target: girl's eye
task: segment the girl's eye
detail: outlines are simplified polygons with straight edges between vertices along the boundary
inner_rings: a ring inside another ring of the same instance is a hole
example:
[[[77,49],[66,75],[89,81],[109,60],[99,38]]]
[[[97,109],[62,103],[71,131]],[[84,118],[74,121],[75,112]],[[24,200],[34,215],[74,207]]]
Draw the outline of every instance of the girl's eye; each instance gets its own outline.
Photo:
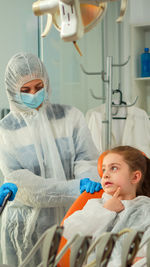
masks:
[[[105,171],[105,169],[103,167],[102,170],[103,174]]]
[[[117,169],[117,167],[116,166],[112,166],[112,170],[116,171]]]

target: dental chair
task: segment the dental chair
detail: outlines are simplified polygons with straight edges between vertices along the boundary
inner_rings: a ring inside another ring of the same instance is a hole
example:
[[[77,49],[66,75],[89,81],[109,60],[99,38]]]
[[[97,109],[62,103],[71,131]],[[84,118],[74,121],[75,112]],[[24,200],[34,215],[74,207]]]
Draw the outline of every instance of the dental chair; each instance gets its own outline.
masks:
[[[92,194],[85,191],[83,192],[73,204],[68,211],[65,216],[61,224],[62,226],[64,221],[64,220],[77,210],[81,210],[89,199],[94,198],[101,198],[102,194],[103,194],[103,190],[102,189],[98,192],[95,192]],[[70,267],[70,256],[71,252],[69,247],[68,249],[62,257],[58,264],[57,263],[57,267]],[[60,244],[58,250],[58,254],[61,251],[66,244],[67,242],[67,240],[62,236]]]
[[[85,191],[80,195],[72,205],[66,214],[61,224],[63,227],[63,224],[64,220],[76,211],[82,209],[89,199],[96,198],[101,198],[104,191],[102,189],[98,192],[95,192],[92,194]],[[70,267],[70,256],[71,252],[69,247],[68,249],[62,257],[58,264],[57,263],[57,267]],[[102,177],[102,165],[103,159],[106,153],[107,152],[103,152],[100,157],[99,157],[97,166],[100,177]],[[61,251],[66,244],[67,242],[67,240],[62,236],[60,244],[58,249],[58,253]]]
[[[143,233],[129,229],[122,229],[124,230],[120,232],[115,235],[111,233],[105,233],[104,236],[100,236],[99,240],[100,242],[101,240],[102,246],[100,245],[98,249],[103,253],[104,252],[106,247],[107,247],[109,252],[109,256],[107,252],[105,256],[105,257],[108,261],[116,241],[122,234],[124,234],[128,233],[128,235],[124,243],[124,252],[122,256],[122,267],[128,266],[127,265],[128,261],[128,259],[131,263],[134,258],[139,246]],[[96,198],[101,198],[104,191],[102,188],[99,192],[95,192],[92,194],[85,191],[80,195],[72,205],[66,214],[61,224],[61,226],[63,226],[64,220],[76,211],[82,209],[89,199]],[[59,255],[63,249],[67,252],[61,254],[64,256],[62,256],[57,264],[57,267],[71,267],[82,266],[82,263],[78,264],[77,262],[71,263],[73,262],[71,249],[69,245],[67,250],[64,248],[67,247],[67,241],[62,235],[60,242],[57,255]],[[97,166],[100,177],[102,177],[103,173],[102,172],[102,165],[104,157],[108,151],[104,151],[99,157]],[[88,250],[91,245],[89,241],[89,247],[88,246],[86,246],[86,250],[81,248],[81,253],[83,253],[83,257],[85,258],[85,254],[86,254]],[[136,249],[132,249],[131,253],[131,248],[133,244]],[[81,257],[81,255],[76,255],[76,259]],[[72,244],[72,246],[72,252],[74,249]],[[78,253],[80,250],[78,245],[78,247]],[[102,254],[97,256],[102,257]],[[98,263],[100,259],[97,258]],[[144,152],[143,154],[146,156]],[[94,266],[96,265],[92,265],[90,266]]]

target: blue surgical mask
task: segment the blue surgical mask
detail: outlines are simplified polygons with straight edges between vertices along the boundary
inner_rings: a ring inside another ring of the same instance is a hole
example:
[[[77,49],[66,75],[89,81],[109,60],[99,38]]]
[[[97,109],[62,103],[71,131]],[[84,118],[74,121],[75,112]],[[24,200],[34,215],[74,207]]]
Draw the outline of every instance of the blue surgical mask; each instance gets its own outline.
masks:
[[[39,107],[44,100],[45,96],[45,92],[44,88],[38,91],[38,92],[34,94],[24,93],[20,93],[21,97],[22,100],[25,105],[33,109],[35,109]]]

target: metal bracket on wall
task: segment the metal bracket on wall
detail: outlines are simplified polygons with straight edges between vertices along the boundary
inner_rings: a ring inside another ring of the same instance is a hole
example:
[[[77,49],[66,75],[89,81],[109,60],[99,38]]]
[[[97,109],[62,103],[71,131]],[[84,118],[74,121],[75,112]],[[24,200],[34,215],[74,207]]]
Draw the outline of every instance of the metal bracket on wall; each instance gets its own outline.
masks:
[[[82,64],[80,65],[83,72],[87,75],[101,75],[102,80],[106,83],[107,89],[106,94],[108,95],[105,97],[101,97],[95,96],[95,95],[91,89],[90,90],[91,94],[93,98],[102,100],[106,100],[106,120],[102,122],[106,123],[106,138],[105,149],[109,149],[111,146],[111,140],[112,122],[112,106],[114,106],[112,103],[112,96],[113,92],[112,85],[112,77],[113,79],[112,68],[115,67],[123,67],[128,64],[128,63],[130,59],[130,55],[128,58],[124,63],[118,64],[113,64],[113,58],[112,56],[108,56],[107,58],[107,62],[106,67],[107,65],[107,71],[105,72],[104,70],[100,72],[92,72],[86,71]],[[138,95],[133,102],[134,103],[128,104],[127,103],[126,107],[130,107],[134,105],[135,105],[136,101],[137,103]],[[114,105],[117,107],[121,107],[121,105]],[[105,77],[106,74],[106,79]]]

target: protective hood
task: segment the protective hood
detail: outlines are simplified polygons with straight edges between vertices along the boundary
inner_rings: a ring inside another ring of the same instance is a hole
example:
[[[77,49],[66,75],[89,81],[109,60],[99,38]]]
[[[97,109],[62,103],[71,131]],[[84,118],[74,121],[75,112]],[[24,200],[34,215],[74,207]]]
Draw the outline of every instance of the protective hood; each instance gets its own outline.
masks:
[[[50,91],[49,80],[47,72],[42,62],[39,58],[32,54],[26,53],[16,53],[10,60],[7,65],[5,73],[5,79],[6,89],[10,106],[10,109],[14,111],[23,111],[32,110],[26,106],[21,99],[20,94],[20,88],[26,83],[32,80],[36,79],[40,79],[43,81],[45,90],[45,95],[47,96],[44,101],[45,102],[47,101],[50,95]]]

